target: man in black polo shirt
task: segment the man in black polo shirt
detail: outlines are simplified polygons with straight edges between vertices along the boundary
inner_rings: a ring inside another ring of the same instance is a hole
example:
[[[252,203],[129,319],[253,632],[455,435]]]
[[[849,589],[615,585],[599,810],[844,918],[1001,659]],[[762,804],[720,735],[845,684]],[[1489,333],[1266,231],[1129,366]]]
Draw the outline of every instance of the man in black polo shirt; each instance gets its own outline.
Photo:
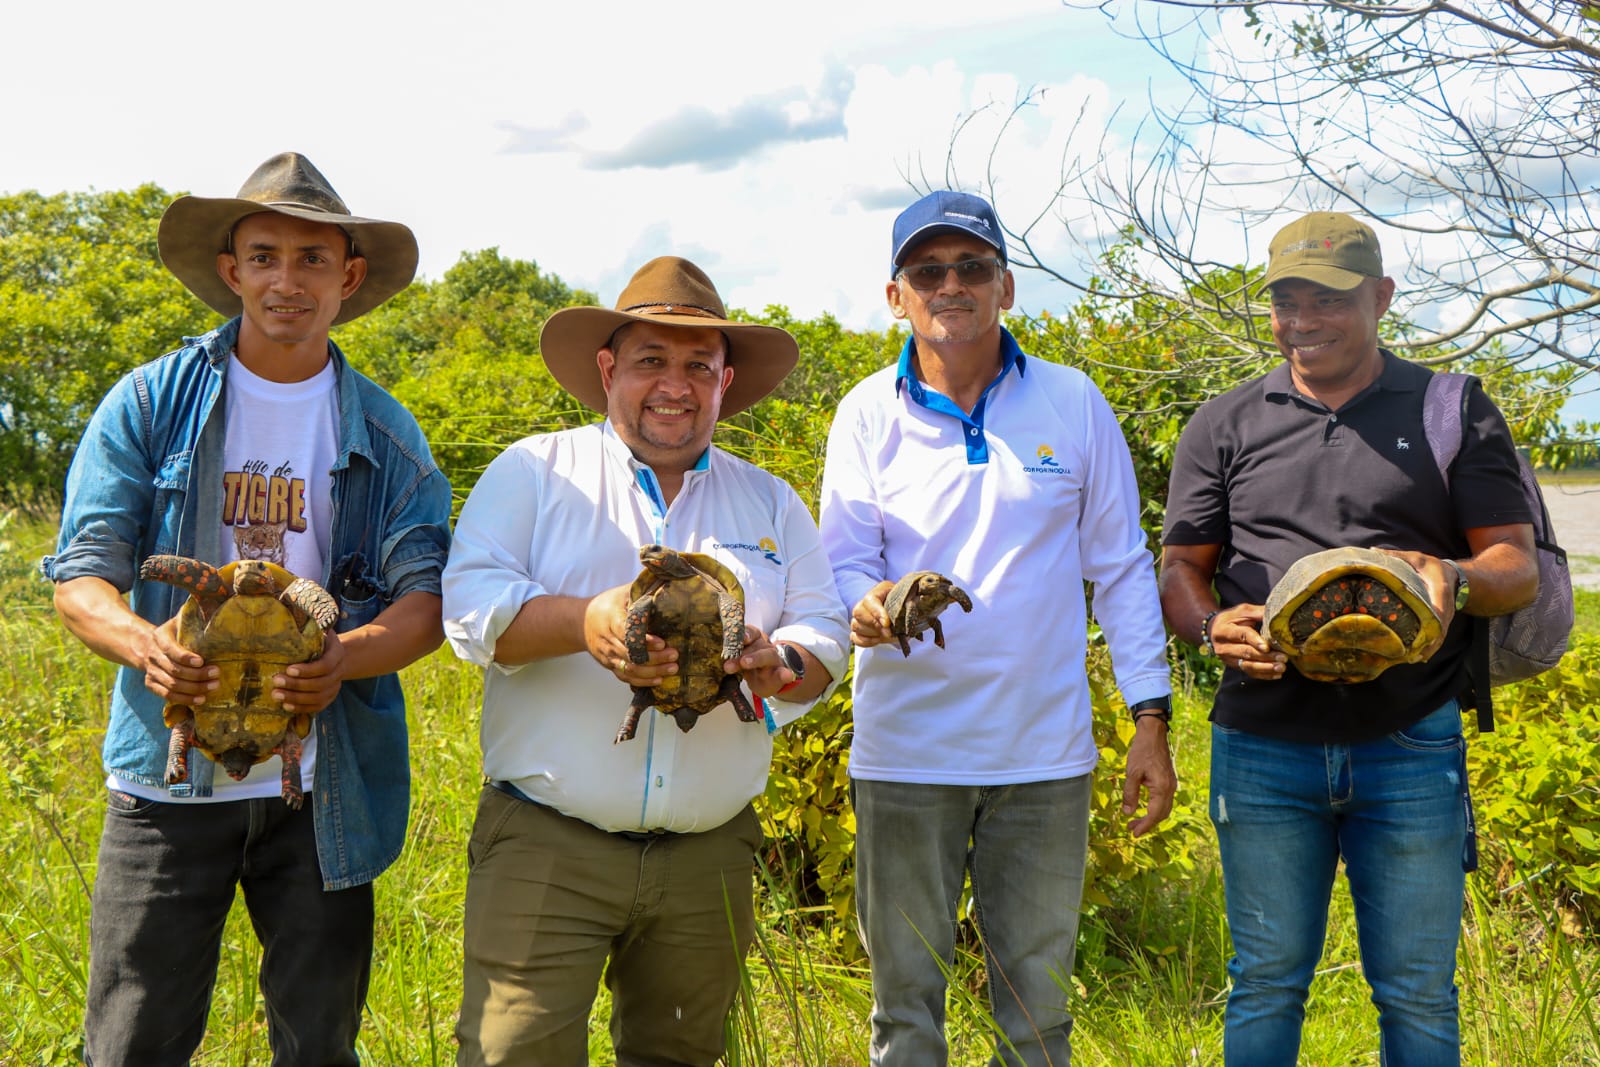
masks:
[[[1271,291],[1272,333],[1285,362],[1270,373],[1205,403],[1186,426],[1175,455],[1164,531],[1161,586],[1166,621],[1177,635],[1222,658],[1225,670],[1212,710],[1211,818],[1217,830],[1234,951],[1225,1026],[1225,1063],[1258,1067],[1296,1064],[1307,991],[1324,942],[1327,908],[1338,861],[1343,858],[1353,896],[1365,975],[1372,986],[1384,1063],[1428,1066],[1460,1063],[1454,966],[1465,872],[1474,864],[1458,695],[1465,678],[1469,615],[1496,616],[1530,603],[1538,588],[1533,536],[1509,431],[1496,407],[1475,385],[1470,394],[1464,442],[1447,490],[1425,441],[1421,411],[1429,371],[1378,347],[1377,327],[1394,294],[1372,229],[1345,214],[1320,212],[1301,217],[1273,238],[1263,287]],[[1392,549],[1418,570],[1447,633],[1427,662],[1394,667],[1361,684],[1321,683],[1300,675],[1261,633],[1267,594],[1293,561],[1337,545]]]

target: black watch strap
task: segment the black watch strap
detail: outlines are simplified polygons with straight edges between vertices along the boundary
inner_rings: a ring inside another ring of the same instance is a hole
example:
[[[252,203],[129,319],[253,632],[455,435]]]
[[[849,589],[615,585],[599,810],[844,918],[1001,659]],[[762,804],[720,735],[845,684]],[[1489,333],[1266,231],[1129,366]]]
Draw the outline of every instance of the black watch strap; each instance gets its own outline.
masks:
[[[1129,711],[1132,718],[1135,723],[1146,717],[1152,717],[1159,718],[1163,723],[1170,724],[1172,716],[1170,695],[1144,700],[1130,706]]]

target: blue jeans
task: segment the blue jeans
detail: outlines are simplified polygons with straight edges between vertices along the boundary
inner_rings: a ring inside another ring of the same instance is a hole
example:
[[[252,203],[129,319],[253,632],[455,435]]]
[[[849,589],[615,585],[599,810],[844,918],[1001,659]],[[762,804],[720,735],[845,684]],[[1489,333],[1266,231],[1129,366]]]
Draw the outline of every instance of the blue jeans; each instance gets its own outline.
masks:
[[[86,1001],[86,1062],[96,1067],[179,1067],[187,1064],[202,1038],[216,975],[224,926],[237,889],[241,889],[263,951],[259,983],[265,1006],[272,1067],[333,1067],[356,1064],[355,1043],[368,985],[373,941],[373,893],[371,884],[325,893],[317,857],[313,826],[314,794],[298,812],[276,797],[197,805],[155,802],[110,791],[92,900],[89,984]]]
[[[859,930],[870,957],[873,994],[870,1062],[877,1067],[937,1067],[948,1062],[944,1031],[947,968],[953,960],[958,902],[965,875],[970,869],[976,922],[984,946],[992,1015],[1003,1035],[992,1063],[1068,1066],[1072,1019],[1067,1001],[1074,956],[1086,856],[1091,776],[1072,779],[985,787],[915,784],[851,779],[856,821],[856,886]]]
[[[1228,963],[1232,984],[1225,1015],[1225,1062],[1238,1067],[1292,1067],[1296,1064],[1307,993],[1324,944],[1328,906],[1338,862],[1343,858],[1353,900],[1363,969],[1379,1012],[1380,1060],[1387,1067],[1458,1067],[1460,1060],[1457,992],[1454,977],[1466,869],[1474,862],[1460,710],[1453,700],[1401,732],[1360,744],[1306,744],[1264,738],[1219,725],[1213,725],[1210,814],[1218,836],[1235,957]]]

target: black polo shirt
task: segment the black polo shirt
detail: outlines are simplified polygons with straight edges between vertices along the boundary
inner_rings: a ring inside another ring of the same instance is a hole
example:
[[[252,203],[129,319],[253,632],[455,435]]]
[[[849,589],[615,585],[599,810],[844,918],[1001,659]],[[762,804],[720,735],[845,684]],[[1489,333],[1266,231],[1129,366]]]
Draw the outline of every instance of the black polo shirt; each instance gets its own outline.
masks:
[[[1200,406],[1182,433],[1174,458],[1163,536],[1164,545],[1221,545],[1215,585],[1222,607],[1264,603],[1277,580],[1301,556],[1331,547],[1352,546],[1416,550],[1449,559],[1469,555],[1465,529],[1530,522],[1512,439],[1501,413],[1477,385],[1470,390],[1464,439],[1447,491],[1425,439],[1421,407],[1430,371],[1385,351],[1379,379],[1335,412],[1295,390],[1287,364]],[[1232,667],[1225,670],[1213,707],[1212,721],[1262,735],[1295,741],[1344,742],[1373,739],[1415,722],[1464,689],[1468,637],[1466,620],[1458,617],[1441,649],[1426,663],[1395,666],[1368,683],[1342,684],[1310,681],[1290,666],[1279,681],[1255,681]]]

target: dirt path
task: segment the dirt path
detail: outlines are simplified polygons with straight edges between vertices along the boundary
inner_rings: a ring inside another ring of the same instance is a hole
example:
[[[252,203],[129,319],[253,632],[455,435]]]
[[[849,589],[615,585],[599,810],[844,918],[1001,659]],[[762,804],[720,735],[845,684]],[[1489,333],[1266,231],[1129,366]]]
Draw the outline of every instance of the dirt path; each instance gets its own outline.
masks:
[[[1574,585],[1591,589],[1600,589],[1600,480],[1587,482],[1555,481],[1542,482],[1542,488],[1557,537],[1567,551]]]

